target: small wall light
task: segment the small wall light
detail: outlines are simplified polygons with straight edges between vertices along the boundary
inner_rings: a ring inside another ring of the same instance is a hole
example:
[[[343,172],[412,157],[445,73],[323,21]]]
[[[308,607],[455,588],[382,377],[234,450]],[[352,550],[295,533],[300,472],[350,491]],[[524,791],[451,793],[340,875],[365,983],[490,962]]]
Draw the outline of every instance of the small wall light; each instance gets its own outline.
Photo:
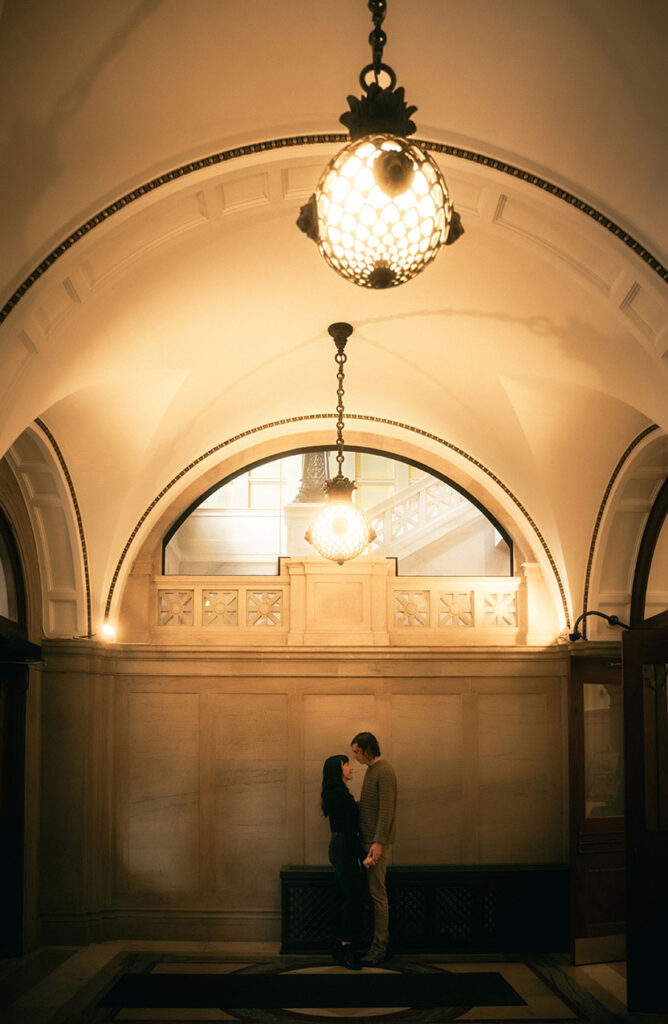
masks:
[[[569,635],[569,640],[575,642],[583,638],[583,634],[578,630],[578,626],[589,616],[594,615],[602,618],[607,621],[610,626],[619,626],[624,629],[631,629],[632,627],[620,621],[619,617],[615,615],[610,615],[595,610],[591,610],[583,613],[577,618],[574,624],[573,631]]]

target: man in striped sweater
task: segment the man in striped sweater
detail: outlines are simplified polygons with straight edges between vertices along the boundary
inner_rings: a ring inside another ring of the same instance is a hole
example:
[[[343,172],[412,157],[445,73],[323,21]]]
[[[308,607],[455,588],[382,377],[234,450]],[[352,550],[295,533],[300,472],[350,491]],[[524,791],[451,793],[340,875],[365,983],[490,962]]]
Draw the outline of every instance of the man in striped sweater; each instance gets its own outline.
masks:
[[[369,732],[359,732],[351,742],[352,753],[357,762],[366,766],[366,770],[359,804],[360,832],[364,849],[368,851],[364,864],[368,871],[369,888],[374,910],[374,937],[370,948],[362,957],[362,964],[377,965],[387,958],[389,918],[388,900],[385,881],[387,865],[390,859],[392,845],[395,839],[395,819],[397,788],[396,776],[390,764],[381,756],[379,744],[375,736]]]

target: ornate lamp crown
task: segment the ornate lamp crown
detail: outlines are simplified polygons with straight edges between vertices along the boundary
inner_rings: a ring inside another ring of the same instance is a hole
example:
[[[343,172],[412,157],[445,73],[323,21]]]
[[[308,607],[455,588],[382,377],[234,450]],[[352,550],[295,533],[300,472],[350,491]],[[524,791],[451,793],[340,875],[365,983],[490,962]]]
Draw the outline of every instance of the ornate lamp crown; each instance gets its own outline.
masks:
[[[350,133],[351,142],[326,166],[314,194],[301,209],[297,224],[315,243],[327,263],[344,277],[363,287],[384,288],[399,285],[420,273],[435,257],[441,246],[451,244],[464,233],[461,221],[452,204],[443,176],[432,158],[407,138],[417,130],[412,118],[417,108],[406,104],[403,88],[396,88],[396,72],[381,60],[387,37],[381,26],[386,14],[386,0],[368,0],[374,27],[369,37],[373,61],[362,69],[359,78],[363,97],[348,96],[349,109],[339,118]],[[390,81],[383,87],[380,83],[382,74]]]
[[[353,329],[348,323],[334,323],[327,329],[336,344],[337,380],[337,455],[338,471],[336,476],[327,480],[324,489],[327,496],[327,502],[305,534],[305,538],[324,557],[335,561],[340,565],[360,554],[376,536],[375,532],[369,525],[363,512],[352,504],[352,494],[356,483],[343,476],[342,469],[344,458],[343,424],[344,364],[347,358],[344,349]]]

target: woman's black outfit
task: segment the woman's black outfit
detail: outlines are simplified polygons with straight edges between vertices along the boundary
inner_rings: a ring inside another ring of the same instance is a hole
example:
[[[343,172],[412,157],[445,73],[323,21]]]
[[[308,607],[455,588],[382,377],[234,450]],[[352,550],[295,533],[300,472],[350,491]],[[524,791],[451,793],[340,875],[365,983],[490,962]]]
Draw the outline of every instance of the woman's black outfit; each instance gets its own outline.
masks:
[[[329,847],[329,858],[335,873],[339,927],[339,939],[344,943],[355,943],[359,935],[362,922],[363,906],[363,879],[359,861],[361,851],[358,810],[356,802],[344,783],[329,788],[325,800],[325,811],[330,822],[331,836]]]

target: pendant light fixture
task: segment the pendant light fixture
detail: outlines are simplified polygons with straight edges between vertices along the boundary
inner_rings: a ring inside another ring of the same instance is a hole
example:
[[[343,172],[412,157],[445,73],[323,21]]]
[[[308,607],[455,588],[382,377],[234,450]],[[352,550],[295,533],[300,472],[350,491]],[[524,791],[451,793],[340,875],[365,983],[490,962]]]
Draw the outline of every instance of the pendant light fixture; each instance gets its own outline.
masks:
[[[350,133],[351,142],[327,165],[309,202],[302,207],[296,224],[314,241],[327,263],[342,276],[360,286],[380,289],[399,285],[418,275],[435,257],[442,245],[452,244],[463,232],[461,221],[452,204],[444,178],[431,156],[407,138],[417,130],[411,118],[417,107],[405,105],[403,87],[397,88],[395,71],[381,60],[387,37],[381,26],[386,14],[386,0],[368,0],[374,28],[369,37],[373,61],[362,69],[359,79],[364,94],[360,99],[348,96],[349,110],[339,117]]]
[[[362,510],[353,505],[351,496],[356,484],[343,475],[342,468],[344,457],[343,425],[344,367],[347,358],[344,349],[353,329],[348,323],[336,323],[329,326],[328,331],[336,345],[337,381],[337,454],[338,472],[336,476],[327,480],[324,486],[327,501],[305,534],[305,539],[315,547],[319,554],[342,565],[346,561],[359,556],[376,536],[375,532],[370,526]]]

